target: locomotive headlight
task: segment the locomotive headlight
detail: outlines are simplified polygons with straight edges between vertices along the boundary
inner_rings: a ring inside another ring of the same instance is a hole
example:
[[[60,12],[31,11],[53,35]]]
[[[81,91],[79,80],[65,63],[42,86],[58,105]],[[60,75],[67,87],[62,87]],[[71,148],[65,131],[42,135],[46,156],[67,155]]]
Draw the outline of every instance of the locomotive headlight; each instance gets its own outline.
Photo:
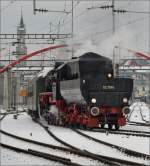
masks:
[[[112,76],[111,72],[110,74],[109,72],[107,76],[109,77],[107,78],[109,78],[113,77]]]
[[[127,98],[123,98],[123,103],[127,103],[128,101],[128,99]]]
[[[92,107],[90,113],[91,111],[91,115],[94,116],[98,116],[99,114],[99,108],[97,107]]]
[[[92,98],[91,101],[94,105],[96,102],[96,98]]]
[[[122,110],[124,114],[129,114],[130,112],[130,108],[127,106],[122,109]]]

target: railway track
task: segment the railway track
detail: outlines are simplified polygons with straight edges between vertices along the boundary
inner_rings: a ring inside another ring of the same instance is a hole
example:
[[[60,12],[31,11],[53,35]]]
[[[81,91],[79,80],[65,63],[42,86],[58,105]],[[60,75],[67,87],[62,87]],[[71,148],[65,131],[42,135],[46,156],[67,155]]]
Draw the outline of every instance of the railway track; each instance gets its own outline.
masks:
[[[5,118],[6,114],[5,114],[0,118],[0,122],[1,121]]]
[[[60,150],[67,153],[67,154],[70,153],[80,156],[81,156],[98,161],[105,164],[110,165],[120,166],[121,165],[136,165],[143,166],[143,164],[141,164],[134,162],[124,160],[110,157],[105,156],[92,153],[88,151],[79,149],[63,141],[59,138],[54,135],[48,128],[48,126],[46,126],[38,122],[47,132],[49,135],[59,142],[67,147],[68,148],[62,147],[51,145],[44,143],[32,140],[28,140],[30,139],[20,137],[6,132],[2,130],[0,130],[1,133],[14,138],[31,143],[45,147],[47,147],[53,149]],[[45,153],[31,149],[26,149],[28,150],[22,149],[20,150],[22,150],[26,153],[30,154],[31,153],[36,156],[37,155],[39,157],[49,156],[51,154]],[[10,145],[2,144],[0,146],[2,146],[9,149],[12,147],[9,148],[8,146]],[[81,165],[80,164],[71,162],[70,164],[73,165],[73,164],[77,165]],[[13,147],[11,148],[15,149],[18,147]],[[54,156],[52,157],[56,158],[59,156]],[[19,153],[19,148],[17,149]],[[64,164],[67,165],[67,164],[68,163]],[[69,161],[68,164],[69,166]]]
[[[130,121],[126,123],[129,125],[142,126],[144,126],[149,127],[150,125],[150,123],[143,123]]]
[[[71,160],[67,158],[61,157],[54,155],[48,154],[50,153],[45,153],[31,149],[23,149],[16,147],[1,143],[0,142],[0,146],[4,148],[6,148],[10,150],[17,151],[15,152],[20,152],[22,153],[31,155],[44,158],[48,160],[54,161],[62,164],[74,166],[82,166],[82,165],[72,162],[71,161]]]
[[[100,129],[86,129],[87,131],[98,132],[104,133],[108,132],[110,134],[117,134],[131,136],[146,137],[150,137],[150,132],[142,131],[129,130],[125,130],[121,129],[123,130],[117,130],[119,131],[114,130]]]
[[[0,113],[0,115],[2,115],[2,117],[0,119],[1,122],[7,115],[11,114],[15,114],[20,115],[20,113],[23,113],[27,111],[10,111],[12,112]]]
[[[81,151],[76,148],[72,146],[69,146],[69,144],[61,142],[62,143],[66,146],[70,147],[68,148],[62,147],[49,144],[43,143],[44,142],[40,142],[33,140],[32,140],[25,138],[20,137],[7,132],[2,130],[0,130],[0,133],[11,137],[16,139],[30,143],[41,146],[56,150],[62,151],[63,152],[68,154],[66,155],[70,154],[68,153],[73,154],[77,156],[86,158],[90,158],[94,160],[100,161],[99,159],[100,157],[97,158],[97,157],[87,154],[87,151],[86,153]],[[111,163],[112,165],[112,162]]]
[[[112,157],[105,156],[92,153],[86,150],[82,150],[73,146],[62,140],[52,133],[53,132],[49,130],[48,126],[43,125],[41,122],[36,122],[45,129],[49,135],[62,144],[74,150],[76,150],[80,152],[90,158],[95,159],[103,163],[110,165],[120,166],[124,165],[128,165],[143,166],[148,166],[146,165],[135,162],[125,160]]]
[[[132,132],[130,133],[142,134],[146,134],[150,135],[150,132],[145,131],[141,131],[131,130],[126,130],[122,129],[118,131],[125,132],[130,132],[128,133]]]
[[[116,145],[103,141],[92,137],[84,133],[79,131],[80,130],[73,129],[72,130],[81,135],[89,139],[104,145],[114,148],[117,150],[130,156],[137,157],[141,158],[148,159],[150,160],[150,155],[149,155],[142,153],[136,151],[130,150],[126,148]]]
[[[33,140],[25,138],[12,134],[0,129],[0,133],[2,136],[2,134],[15,139],[26,142],[28,144],[34,144],[43,147],[51,149],[53,149],[54,151],[53,153],[55,154],[55,151],[56,150],[58,154],[58,150],[59,152],[64,154],[64,156],[67,156],[66,160],[71,160],[66,162],[62,162],[62,163],[66,165],[70,165],[79,166],[83,164],[81,164],[75,163],[71,161],[72,160],[67,158],[73,158],[71,159],[78,157],[78,158],[80,162],[80,158],[82,158],[82,162],[90,160],[91,163],[93,163],[93,161],[91,159],[95,160],[97,164],[99,161],[97,159],[89,158],[89,155],[86,155],[83,151],[83,153],[77,150],[71,148],[67,148],[59,146],[57,146],[41,142],[40,142]],[[42,157],[47,159],[48,158],[44,156],[48,156],[51,154],[47,153],[43,153],[43,152],[31,149],[22,149],[12,146],[2,143],[0,145],[1,146],[5,148],[10,149],[15,151],[24,153],[31,154],[35,156]],[[53,155],[52,156],[52,157],[57,159],[58,157],[59,156]],[[70,156],[67,155],[71,154],[70,155]],[[61,159],[59,160],[61,161]],[[50,158],[51,160],[51,157]],[[64,161],[64,158],[63,159]]]
[[[26,112],[28,112],[24,110],[22,111],[8,111],[4,113],[1,113],[1,115],[6,115],[13,114],[17,114]]]

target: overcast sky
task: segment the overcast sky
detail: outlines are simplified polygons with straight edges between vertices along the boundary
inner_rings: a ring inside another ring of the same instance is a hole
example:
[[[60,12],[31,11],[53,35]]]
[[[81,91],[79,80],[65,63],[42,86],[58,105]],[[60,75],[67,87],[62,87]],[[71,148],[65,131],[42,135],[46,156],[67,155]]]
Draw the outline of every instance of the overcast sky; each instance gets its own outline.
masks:
[[[104,10],[100,9],[101,8],[88,10],[90,8],[99,6],[104,5],[111,5],[111,0],[102,0],[96,1],[92,0],[86,1],[79,0],[74,2],[74,41],[82,46],[81,48],[76,50],[77,55],[87,51],[93,51],[111,57],[113,47],[118,44],[126,48],[135,49],[147,52],[149,51],[149,4],[148,0],[115,0],[115,9],[124,9],[128,11],[133,11],[133,13],[130,12],[122,14],[115,14],[115,34],[112,35],[112,14],[111,9]],[[17,29],[16,29],[19,23],[21,14],[21,8],[22,11],[27,33],[50,33],[50,23],[52,23],[51,29],[51,33],[71,33],[71,14],[59,13],[41,13],[37,12],[36,15],[33,15],[33,4],[32,0],[24,1],[26,0],[1,0],[1,33],[16,33]],[[50,10],[67,11],[71,11],[71,1],[65,0],[56,1],[48,0],[38,0],[36,3],[36,8],[42,8]],[[35,49],[40,49],[41,47],[45,47],[48,45],[33,45],[29,44],[28,47],[28,53]],[[148,12],[146,13],[134,13],[136,12]],[[58,25],[60,22],[60,29],[58,29]],[[0,42],[5,42],[4,40]],[[66,42],[69,43],[70,41]]]

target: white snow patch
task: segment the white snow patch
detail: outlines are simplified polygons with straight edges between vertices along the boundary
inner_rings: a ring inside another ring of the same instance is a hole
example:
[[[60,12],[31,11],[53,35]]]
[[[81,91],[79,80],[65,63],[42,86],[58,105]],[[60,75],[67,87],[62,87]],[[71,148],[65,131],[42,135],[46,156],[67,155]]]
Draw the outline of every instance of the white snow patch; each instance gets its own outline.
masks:
[[[102,133],[92,132],[84,131],[84,133],[97,139],[108,142],[109,143],[116,145],[132,150],[147,154],[149,154],[149,138],[138,137],[133,136],[121,135],[109,134],[109,132],[107,133]],[[82,130],[81,132],[83,132]]]
[[[26,113],[21,113],[16,120],[15,118],[14,120],[13,115],[8,115],[5,117],[1,123],[1,129],[13,134],[16,135],[26,138],[42,142],[57,145],[59,146],[60,144],[48,135],[46,131],[36,123],[32,121],[33,120],[29,117],[31,116],[27,116]]]
[[[111,148],[88,139],[67,128],[64,128],[51,126],[48,128],[59,138],[70,144],[75,147],[80,149],[89,151],[96,154],[107,156],[111,157],[118,158],[130,161],[137,162],[144,164],[146,164],[149,162],[146,160],[133,157],[126,156],[126,155],[120,152],[115,149]],[[113,145],[113,140],[116,139],[116,142],[121,142],[125,144],[126,146],[128,139],[122,139],[122,137],[118,137],[116,136],[111,142]],[[99,133],[97,133],[97,136],[95,134],[95,137],[98,137],[103,138],[104,135],[102,135]],[[111,138],[108,139],[111,140],[112,136],[112,135],[107,136]],[[133,144],[135,140],[131,140],[133,141],[131,145]],[[135,142],[138,143],[138,140]],[[91,135],[91,133],[88,134]],[[148,145],[148,144],[149,143],[145,144]],[[132,150],[132,145],[131,148]],[[105,140],[105,137],[104,138]]]
[[[40,165],[45,166],[43,165],[52,166],[56,166],[60,165],[61,166],[61,164],[57,162],[52,161],[44,159],[45,158],[39,158],[31,155],[20,153],[14,152],[14,151],[2,148],[1,149],[1,156],[0,154],[1,158],[0,165],[5,166],[9,166],[7,165],[14,166],[19,165],[17,166],[25,165],[23,166],[32,165],[36,165],[36,166]]]
[[[145,123],[149,121],[150,123],[150,109],[146,103],[142,102],[136,102],[134,103],[130,106],[131,112],[129,116],[129,121],[136,122]]]
[[[46,133],[44,129],[34,122],[32,120],[26,113],[21,113],[16,120],[15,118],[14,120],[13,115],[7,115],[1,122],[1,128],[6,131],[19,136],[38,141],[59,146],[63,146],[62,144],[56,141]],[[97,154],[108,156],[116,158],[121,158],[126,160],[135,161],[144,164],[148,164],[147,160],[127,156],[123,154],[115,149],[97,143],[87,139],[79,135],[70,129],[61,127],[49,126],[50,130],[58,137],[71,145],[84,150],[84,149]],[[108,134],[100,133],[87,132],[87,134],[91,135],[96,138],[118,145],[123,146],[127,148],[145,153],[149,154],[148,153],[149,142],[147,138],[139,137],[125,136]],[[64,153],[57,150],[50,149],[46,147],[42,147],[21,141],[9,137],[2,134],[1,137],[1,141],[4,143],[26,149],[29,148],[60,156],[70,158],[74,162],[84,165],[99,165],[102,163],[88,159],[71,154]],[[13,151],[2,148],[1,155],[1,160],[3,165],[9,165],[10,163],[14,165],[20,165],[23,163],[26,165],[34,165],[32,164],[38,165],[54,165],[53,162],[40,158],[32,157],[32,156],[20,153],[13,152]],[[33,162],[31,163],[31,158],[33,158]],[[60,165],[58,162],[56,165]],[[46,162],[50,162],[49,164]],[[34,161],[35,158],[35,163]]]
[[[44,78],[48,73],[50,71],[54,68],[52,67],[43,67],[45,68],[41,71],[39,73],[37,76],[38,77],[43,77]]]
[[[3,119],[1,127],[2,127],[2,129],[15,135],[17,135],[25,138],[32,139],[37,141],[55,145],[60,146],[64,146],[56,141],[46,133],[46,131],[37,124],[31,120],[31,118],[25,113],[23,113],[19,115],[17,119],[13,119],[13,115],[7,115],[5,119]],[[49,147],[44,147],[40,146],[30,143],[26,142],[1,134],[1,142],[6,144],[24,149],[28,149],[28,148],[59,156],[63,157],[70,158],[72,162],[75,162],[79,164],[86,165],[101,165],[101,163],[97,161],[83,157],[79,157],[79,156],[61,151],[48,148]],[[59,163],[53,164],[53,162],[41,158],[37,158],[33,156],[28,155],[21,153],[17,153],[3,148],[1,152],[1,160],[3,165],[22,165],[23,162],[26,165],[50,165],[48,166],[55,165],[62,165]],[[32,158],[33,160],[32,164],[31,162]]]
[[[50,112],[56,116],[58,119],[58,113],[59,115],[58,108],[57,107],[52,105],[50,108]]]
[[[4,107],[0,107],[0,113],[6,113],[6,110],[4,109],[2,108]]]

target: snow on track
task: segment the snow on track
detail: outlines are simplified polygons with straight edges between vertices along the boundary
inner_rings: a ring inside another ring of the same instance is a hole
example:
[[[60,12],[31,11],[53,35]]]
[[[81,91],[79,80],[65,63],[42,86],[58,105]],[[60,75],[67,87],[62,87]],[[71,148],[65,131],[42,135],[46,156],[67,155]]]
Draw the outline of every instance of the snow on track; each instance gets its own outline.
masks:
[[[150,126],[146,126],[132,125],[127,125],[129,124],[126,125],[121,128],[120,127],[120,131],[122,129],[128,130],[139,131],[143,131],[150,132]]]
[[[6,166],[10,165],[11,166],[18,166],[16,165],[20,166],[22,165],[26,166],[33,165],[31,166],[35,165],[37,166],[39,165],[56,166],[58,166],[58,162],[55,162],[51,161],[41,158],[35,157],[31,155],[27,155],[22,153],[18,153],[11,150],[6,149],[1,147],[1,151],[0,149],[1,154],[0,157],[1,155],[0,161],[1,159],[0,164],[2,166]],[[64,165],[61,165],[59,162],[59,166],[62,166]]]
[[[45,130],[36,123],[32,121],[32,119],[25,113],[20,114],[17,119],[13,119],[13,115],[7,115],[4,120],[3,118],[1,129],[18,136],[34,140],[41,142],[47,143],[59,146],[63,146],[48,135]],[[51,149],[47,147],[44,147],[30,143],[7,136],[1,133],[1,142],[5,144],[24,149],[32,149],[46,153],[52,154],[63,157],[69,158],[73,162],[84,165],[100,165],[101,163],[97,161],[76,155],[68,153],[63,152],[63,151]],[[44,159],[40,160],[38,157],[37,160],[41,162],[36,162],[36,156],[35,158],[33,155],[33,163],[29,163],[31,162],[30,157],[21,153],[18,154],[18,153],[2,148],[1,155],[2,153],[1,158],[3,165],[9,165],[10,162],[12,166],[13,165],[22,165],[22,163],[25,163],[25,165],[33,164],[37,165],[36,163],[38,163],[38,165],[61,165],[59,163],[55,164],[51,163],[51,161],[48,161]],[[35,159],[35,163],[34,162]]]
[[[132,150],[146,154],[149,154],[149,144],[150,138],[145,137],[143,138],[134,136],[118,135],[120,134],[116,135],[110,134],[109,136],[109,132],[105,133],[97,133],[90,131],[91,132],[87,131],[82,131],[84,130],[80,131],[88,135],[93,137],[94,138],[110,143],[116,145]]]
[[[34,140],[41,142],[52,144],[58,146],[63,146],[62,144],[58,142],[48,135],[44,129],[38,124],[32,121],[32,119],[25,113],[21,113],[18,117],[17,119],[14,119],[12,113],[11,115],[7,115],[1,122],[1,129],[7,132],[26,138]],[[87,139],[79,135],[73,131],[67,128],[57,127],[53,126],[49,126],[50,130],[58,137],[71,145],[81,149],[84,150],[84,149],[94,153],[97,154],[108,156],[116,158],[120,158],[125,159],[131,161],[147,164],[147,160],[139,159],[140,158],[130,157],[125,155],[112,148],[97,143]],[[29,148],[60,156],[66,157],[66,156],[72,160],[72,162],[77,162],[86,165],[101,165],[97,161],[93,161],[93,160],[81,157],[74,155],[66,154],[57,150],[50,149],[46,147],[42,147],[11,138],[2,134],[1,135],[1,139],[2,143],[6,143],[11,145],[13,146],[17,146],[21,148]],[[136,137],[128,136],[116,135],[108,134],[107,136],[103,133],[99,133],[89,132],[89,135],[102,140],[119,145],[123,145],[128,148],[128,145],[133,150],[137,150],[139,147],[140,151],[141,152],[145,153],[141,149],[145,147],[145,141],[148,146],[147,139],[145,138]],[[2,152],[1,159],[7,166],[9,163],[9,157],[11,161],[11,163],[12,163],[18,160],[17,165],[21,160],[21,158],[18,159],[19,154],[15,152],[12,153],[12,156],[10,151],[2,148]],[[24,156],[21,161],[25,160],[25,164],[29,158],[22,154],[20,155]],[[42,161],[51,162],[44,159],[42,159],[40,163],[43,165],[46,164]],[[148,154],[148,150],[144,151]],[[5,156],[6,153],[10,157]],[[38,157],[37,160],[41,160]],[[47,164],[47,165],[51,165],[52,164]],[[86,131],[87,133],[88,135],[88,131]]]
[[[8,136],[6,136],[2,134],[1,138],[1,142],[8,145],[20,147],[24,149],[28,149],[27,148],[36,150],[42,152],[50,154],[53,154],[57,156],[65,157],[66,158],[71,159],[72,162],[75,162],[79,164],[90,165],[94,164],[95,165],[99,164],[99,162],[89,159],[82,157],[80,157],[76,155],[64,153],[63,151],[56,150],[44,147],[43,147],[22,141],[12,138]]]
[[[82,150],[87,150],[93,153],[99,154],[101,155],[108,156],[116,158],[124,159],[130,161],[138,162],[144,164],[148,164],[146,160],[133,157],[129,157],[123,154],[112,148],[108,147],[105,146],[98,143],[94,142],[91,140],[87,139],[83,137],[71,130],[70,129],[58,127],[50,126],[49,129],[58,137],[64,141]],[[120,140],[121,139],[117,139],[119,143]],[[110,134],[110,138],[111,140],[111,136]],[[113,143],[113,142],[114,141],[110,142]]]
[[[15,119],[14,120],[13,115],[8,115],[2,120],[1,125],[1,129],[8,132],[13,134],[16,135],[26,138],[34,140],[39,141],[46,143],[49,143],[55,145],[60,146],[60,143],[59,143],[49,136],[46,131],[44,131],[42,127],[39,126],[39,125],[32,121],[32,119],[25,113],[23,113],[19,115],[17,119]]]

